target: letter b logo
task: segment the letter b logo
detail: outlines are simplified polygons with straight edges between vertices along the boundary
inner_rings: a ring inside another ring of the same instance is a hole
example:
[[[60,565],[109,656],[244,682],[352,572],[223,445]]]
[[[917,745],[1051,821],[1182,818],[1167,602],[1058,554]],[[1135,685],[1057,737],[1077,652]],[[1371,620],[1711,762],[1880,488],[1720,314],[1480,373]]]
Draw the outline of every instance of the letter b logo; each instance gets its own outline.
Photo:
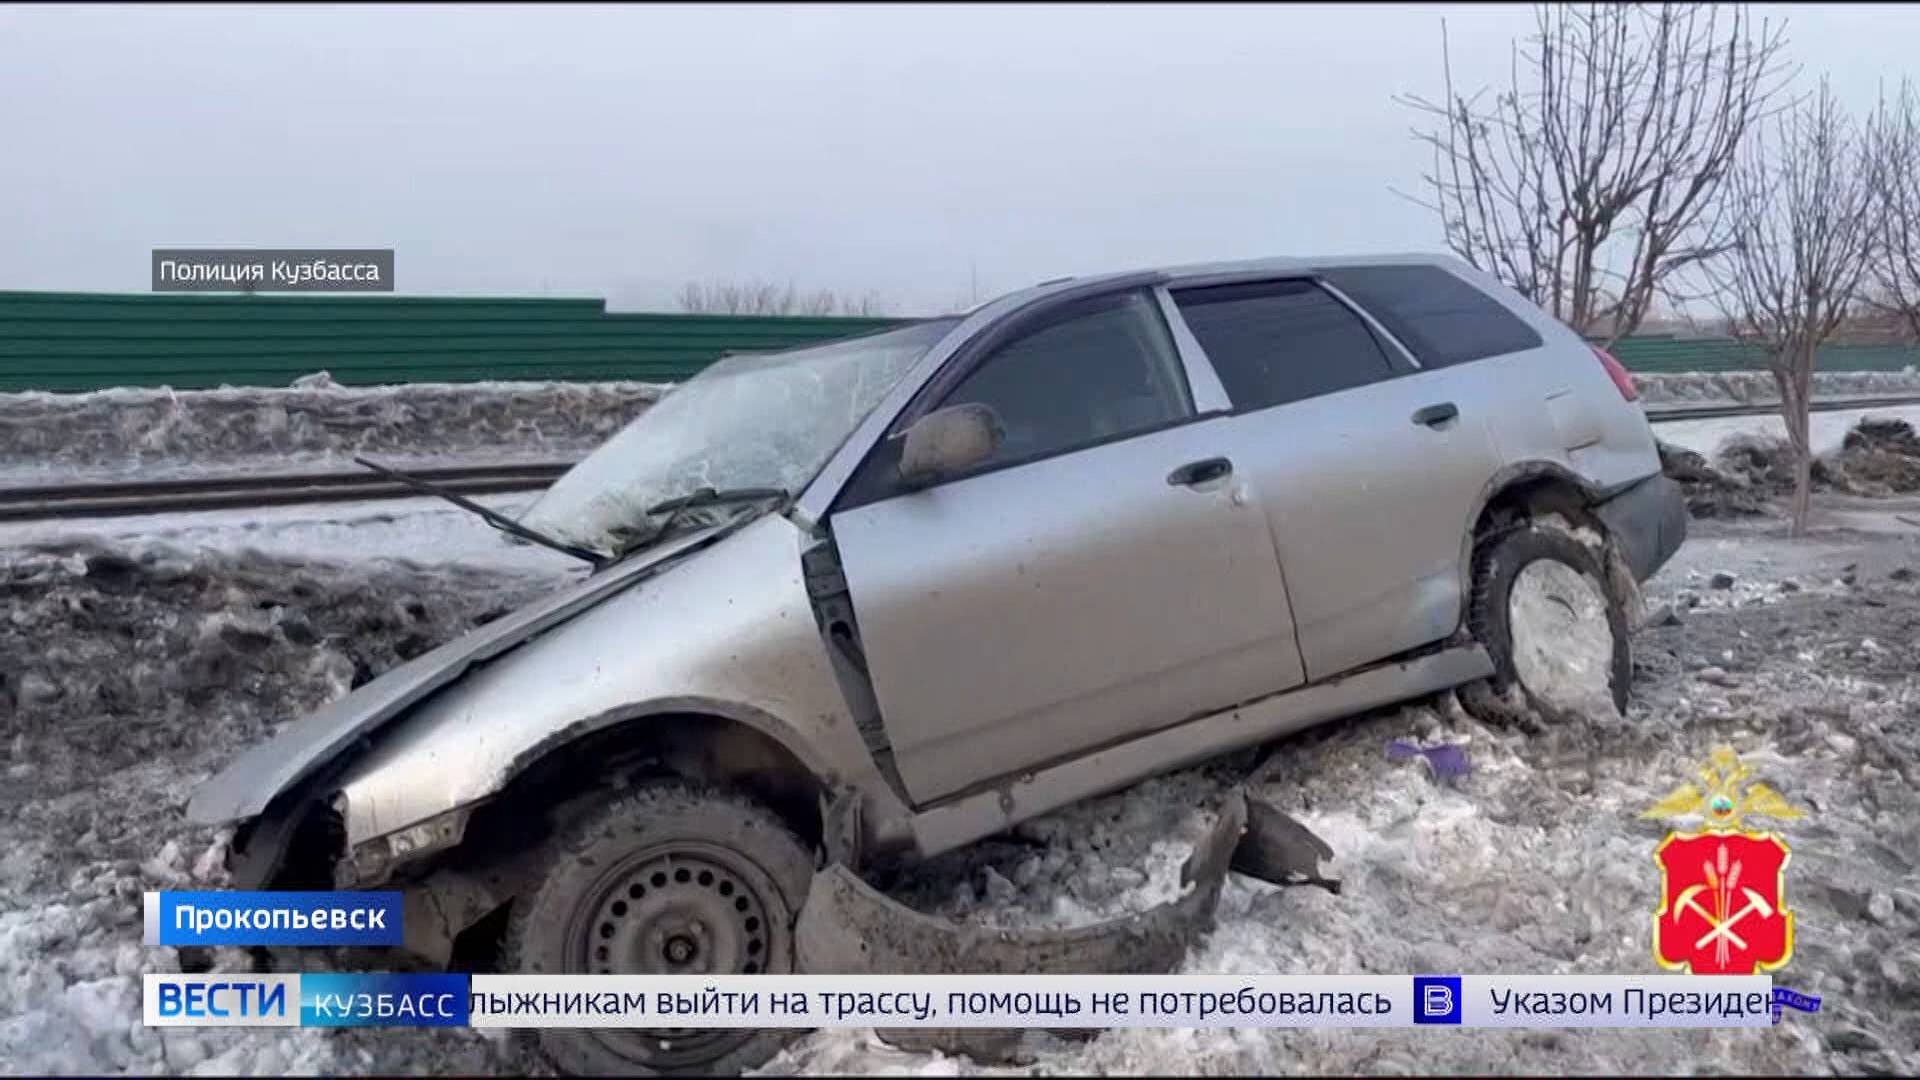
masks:
[[[1457,1025],[1461,1023],[1462,1005],[1461,976],[1430,977],[1414,977],[1414,1019],[1417,1024],[1444,1024]]]

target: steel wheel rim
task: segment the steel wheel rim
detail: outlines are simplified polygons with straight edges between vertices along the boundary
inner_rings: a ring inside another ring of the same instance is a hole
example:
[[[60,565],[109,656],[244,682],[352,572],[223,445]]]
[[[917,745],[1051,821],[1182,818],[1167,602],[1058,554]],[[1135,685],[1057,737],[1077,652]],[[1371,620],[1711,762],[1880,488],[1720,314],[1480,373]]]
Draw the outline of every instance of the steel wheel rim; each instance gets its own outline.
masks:
[[[596,974],[757,974],[782,966],[787,949],[787,907],[770,877],[741,853],[702,841],[671,841],[648,847],[616,863],[584,894],[569,928],[569,969]],[[619,1056],[655,1068],[672,1069],[702,1065],[729,1052],[753,1036],[752,1029],[618,1028],[589,1030]]]

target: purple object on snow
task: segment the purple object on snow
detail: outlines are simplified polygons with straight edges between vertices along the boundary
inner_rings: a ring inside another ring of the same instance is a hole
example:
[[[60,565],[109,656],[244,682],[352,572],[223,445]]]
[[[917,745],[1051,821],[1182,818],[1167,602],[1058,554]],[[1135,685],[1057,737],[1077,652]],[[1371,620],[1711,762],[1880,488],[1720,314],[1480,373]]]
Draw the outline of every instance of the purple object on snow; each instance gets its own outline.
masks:
[[[1441,745],[1430,747],[1421,747],[1405,740],[1395,739],[1390,742],[1387,748],[1388,757],[1393,760],[1405,760],[1416,757],[1424,758],[1435,778],[1451,780],[1467,776],[1470,772],[1470,766],[1461,748],[1454,745]]]

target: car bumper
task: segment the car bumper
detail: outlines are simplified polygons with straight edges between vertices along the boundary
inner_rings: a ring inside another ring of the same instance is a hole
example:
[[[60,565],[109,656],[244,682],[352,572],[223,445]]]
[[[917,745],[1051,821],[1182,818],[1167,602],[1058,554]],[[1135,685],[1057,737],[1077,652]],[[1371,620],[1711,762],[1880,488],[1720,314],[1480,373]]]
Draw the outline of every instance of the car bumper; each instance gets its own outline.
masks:
[[[1625,488],[1597,504],[1593,509],[1607,527],[1637,581],[1645,581],[1661,568],[1681,545],[1686,537],[1687,512],[1683,493],[1678,483],[1663,474],[1656,474]]]

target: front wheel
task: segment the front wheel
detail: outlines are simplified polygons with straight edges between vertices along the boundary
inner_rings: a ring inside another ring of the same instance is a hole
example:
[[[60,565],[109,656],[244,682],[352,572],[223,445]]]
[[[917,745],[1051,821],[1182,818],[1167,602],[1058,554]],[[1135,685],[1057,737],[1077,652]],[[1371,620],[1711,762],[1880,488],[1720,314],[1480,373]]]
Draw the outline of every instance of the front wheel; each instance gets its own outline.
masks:
[[[1481,720],[1533,727],[1540,723],[1618,717],[1627,708],[1631,675],[1628,622],[1624,604],[1607,587],[1601,562],[1589,547],[1565,531],[1534,523],[1485,543],[1475,556],[1469,627],[1495,663],[1492,678],[1461,689],[1462,703]]]
[[[738,796],[665,782],[610,799],[553,840],[542,886],[516,906],[508,936],[508,969],[530,974],[734,974],[787,973],[793,970],[795,922],[812,875],[812,858],[792,832],[768,810]],[[767,1061],[795,1031],[738,1029],[581,1029],[544,1029],[539,1036],[540,1048],[564,1074],[735,1074]]]

